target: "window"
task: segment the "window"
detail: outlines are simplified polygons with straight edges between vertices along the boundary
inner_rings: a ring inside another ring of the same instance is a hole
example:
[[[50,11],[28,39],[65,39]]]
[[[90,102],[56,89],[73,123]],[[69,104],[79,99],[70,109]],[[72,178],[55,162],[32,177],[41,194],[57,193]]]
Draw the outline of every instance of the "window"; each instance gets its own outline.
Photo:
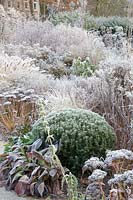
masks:
[[[26,10],[28,7],[28,2],[26,0],[24,5],[26,6],[24,6]]]
[[[17,7],[19,10],[20,6],[20,2],[17,2]]]
[[[34,9],[37,9],[37,6],[35,2],[34,5]]]
[[[35,11],[37,8],[37,0],[34,0],[33,7]]]
[[[9,8],[13,5],[11,5],[11,1],[8,1],[8,6]]]

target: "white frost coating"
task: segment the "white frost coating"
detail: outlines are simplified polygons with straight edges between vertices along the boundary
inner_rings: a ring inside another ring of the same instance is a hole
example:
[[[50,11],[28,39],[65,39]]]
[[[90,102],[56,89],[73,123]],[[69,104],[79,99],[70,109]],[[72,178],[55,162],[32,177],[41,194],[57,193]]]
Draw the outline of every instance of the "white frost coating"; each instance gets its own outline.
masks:
[[[89,180],[94,181],[102,180],[106,177],[107,173],[107,172],[97,169],[98,170],[94,170],[92,174],[90,174],[92,175],[88,177]]]
[[[120,150],[110,151],[109,150],[106,156],[105,162],[104,160],[105,165],[109,166],[112,165],[112,162],[118,159],[123,159],[132,160],[133,162],[133,152],[129,150],[123,149]]]
[[[109,185],[116,184],[122,182],[126,185],[130,184],[133,185],[133,170],[129,170],[127,171],[122,174],[116,174],[115,173],[114,178],[110,179],[108,182]]]
[[[100,159],[96,157],[92,157],[86,161],[83,167],[83,170],[88,170],[86,169],[91,170],[92,170],[103,167],[104,163],[103,161],[100,161]]]

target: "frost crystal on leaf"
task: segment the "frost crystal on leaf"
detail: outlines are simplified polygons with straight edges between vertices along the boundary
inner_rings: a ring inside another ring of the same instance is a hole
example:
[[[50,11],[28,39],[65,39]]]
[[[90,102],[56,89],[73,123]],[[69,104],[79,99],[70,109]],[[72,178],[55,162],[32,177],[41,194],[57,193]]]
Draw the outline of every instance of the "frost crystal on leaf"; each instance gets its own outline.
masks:
[[[107,166],[111,166],[113,161],[121,159],[132,160],[133,160],[133,152],[129,150],[123,149],[120,150],[110,151],[107,152],[107,154],[106,158],[104,162],[106,167],[107,164]]]
[[[122,174],[116,174],[115,173],[114,178],[110,179],[108,182],[109,185],[117,184],[121,182],[122,182],[126,185],[131,184],[129,185],[133,185],[133,170],[129,170],[127,171]]]
[[[107,172],[97,169],[98,170],[94,170],[92,174],[90,174],[92,175],[87,178],[91,181],[94,181],[103,180],[107,174]]]
[[[96,157],[92,157],[86,161],[82,169],[83,171],[83,172],[87,170],[93,171],[94,169],[101,168],[103,167],[104,163],[103,161],[100,161],[100,159]]]

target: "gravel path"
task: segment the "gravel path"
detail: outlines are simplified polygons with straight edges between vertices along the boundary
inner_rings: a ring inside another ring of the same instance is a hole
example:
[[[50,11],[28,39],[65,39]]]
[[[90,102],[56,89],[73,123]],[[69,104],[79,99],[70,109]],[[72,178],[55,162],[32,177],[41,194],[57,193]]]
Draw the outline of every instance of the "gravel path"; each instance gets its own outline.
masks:
[[[0,200],[26,200],[28,199],[24,198],[16,196],[17,195],[13,192],[6,191],[5,188],[0,188]]]

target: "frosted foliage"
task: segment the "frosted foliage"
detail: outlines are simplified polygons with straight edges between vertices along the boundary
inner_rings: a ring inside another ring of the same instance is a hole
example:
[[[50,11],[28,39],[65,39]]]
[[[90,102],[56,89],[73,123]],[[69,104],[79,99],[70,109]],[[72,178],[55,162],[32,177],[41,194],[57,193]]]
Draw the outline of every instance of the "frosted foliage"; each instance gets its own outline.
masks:
[[[106,189],[105,188],[110,188],[110,197],[112,197],[108,199],[115,199],[117,198],[112,198],[115,192],[118,197],[121,197],[117,194],[123,193],[122,194],[129,196],[127,197],[131,197],[131,194],[133,182],[133,172],[132,168],[133,160],[133,152],[129,150],[125,149],[120,149],[122,150],[108,151],[107,151],[105,160],[103,161],[101,166],[101,162],[97,157],[93,157],[86,161],[82,169],[82,173],[88,170],[90,171],[90,166],[92,170],[92,174],[88,177],[89,182],[87,183],[89,184],[86,190],[86,196],[90,199],[100,199],[99,193],[103,190],[105,193]],[[100,166],[104,171],[95,168],[99,168]],[[88,162],[88,167],[87,165]],[[126,198],[129,199],[131,198]]]
[[[38,71],[38,67],[37,69],[34,64],[34,60],[29,58],[28,58],[24,60],[19,57],[15,56],[11,56],[11,57],[7,55],[2,55],[4,56],[0,56],[0,66],[1,74],[12,73],[16,71],[19,73],[19,72],[23,72],[23,74],[25,70],[25,72],[27,71],[31,72],[32,71],[36,71],[34,70]]]
[[[81,103],[77,101],[76,96],[76,91],[75,82],[73,80],[69,80],[64,78],[65,79],[57,80],[51,80],[49,83],[49,90],[47,92],[47,109],[49,112],[53,110],[58,111],[58,110],[62,110],[66,108],[82,108],[82,104],[79,104]]]
[[[104,44],[101,40],[101,38],[96,35],[91,33],[87,34],[87,31],[77,27],[73,27],[64,25],[60,25],[54,26],[49,22],[41,23],[43,22],[34,22],[30,21],[28,22],[22,26],[22,24],[18,25],[17,29],[16,30],[15,38],[13,39],[17,44],[24,43],[31,45],[32,45],[39,42],[40,46],[45,46],[58,53],[59,55],[67,52],[72,54],[75,57],[85,57],[89,56],[92,63],[97,64],[104,56]]]
[[[133,59],[132,57],[128,57],[127,59],[127,57],[119,56],[116,54],[117,55],[113,55],[109,56],[104,60],[100,62],[99,67],[99,68],[103,70],[107,70],[109,74],[110,73],[111,73],[113,69],[120,68],[118,67],[124,68],[128,70],[131,70],[133,67]]]
[[[112,151],[110,150],[107,151],[105,160],[101,161],[99,158],[95,157],[93,157],[87,160],[84,165],[82,169],[83,171],[84,172],[88,170],[93,171],[97,169],[97,168],[101,168],[105,170],[106,170],[114,165],[112,164],[118,161],[123,160],[123,163],[126,159],[126,162],[130,162],[129,163],[133,161],[133,152],[129,150],[125,149],[121,149],[119,150]],[[121,166],[122,168],[122,165]]]
[[[20,57],[23,58],[29,57],[32,58],[41,58],[41,56],[49,54],[52,56],[53,51],[52,53],[51,50],[45,46],[41,47],[40,46],[39,44],[33,44],[33,46],[25,45],[21,44],[17,45],[11,44],[7,44],[9,45],[5,45],[3,49],[3,51],[7,54],[11,56],[15,56],[15,55]]]
[[[47,98],[48,102],[47,104],[47,108],[49,112],[54,110],[56,111],[61,110],[65,108],[87,108],[91,109],[96,106],[99,102],[101,97],[99,92],[99,88],[101,84],[101,79],[94,76],[89,78],[75,77],[71,77],[71,79],[65,78],[53,80],[48,80],[49,84],[49,89],[47,92]],[[108,89],[108,86],[106,89],[106,82],[104,82],[104,90]]]
[[[109,185],[117,184],[121,182],[122,182],[126,185],[131,184],[129,185],[133,185],[133,170],[129,170],[127,171],[126,171],[122,174],[116,174],[115,173],[114,178],[110,179],[108,182]]]
[[[105,162],[104,160],[105,165],[110,166],[111,166],[113,161],[121,159],[124,159],[133,161],[133,152],[129,150],[123,149],[120,150],[110,151],[109,150],[106,156]]]
[[[30,20],[23,23],[17,24],[15,36],[14,34],[13,42],[14,40],[15,42],[20,44],[22,43],[32,45],[37,43],[41,44],[42,47],[44,45],[46,41],[45,36],[48,35],[53,28],[54,26],[53,27],[52,23],[48,22],[43,22],[45,23],[38,21],[30,21]]]
[[[100,167],[100,168],[103,167],[104,164],[105,163],[98,158],[96,157],[92,157],[86,161],[83,167],[83,171],[90,169],[89,170],[91,171]]]
[[[20,57],[15,56],[1,55],[0,58],[0,82],[1,86],[0,88],[1,90],[9,86],[18,87],[24,87],[25,89],[32,88],[38,91],[38,93],[43,90],[44,91],[46,87],[47,84],[45,76],[40,73],[38,67],[35,66],[34,61],[34,60],[29,58],[25,59],[21,59]]]
[[[90,174],[92,175],[87,178],[91,181],[96,181],[101,180],[105,178],[107,174],[107,172],[97,169],[95,170],[94,170],[92,174]]]

